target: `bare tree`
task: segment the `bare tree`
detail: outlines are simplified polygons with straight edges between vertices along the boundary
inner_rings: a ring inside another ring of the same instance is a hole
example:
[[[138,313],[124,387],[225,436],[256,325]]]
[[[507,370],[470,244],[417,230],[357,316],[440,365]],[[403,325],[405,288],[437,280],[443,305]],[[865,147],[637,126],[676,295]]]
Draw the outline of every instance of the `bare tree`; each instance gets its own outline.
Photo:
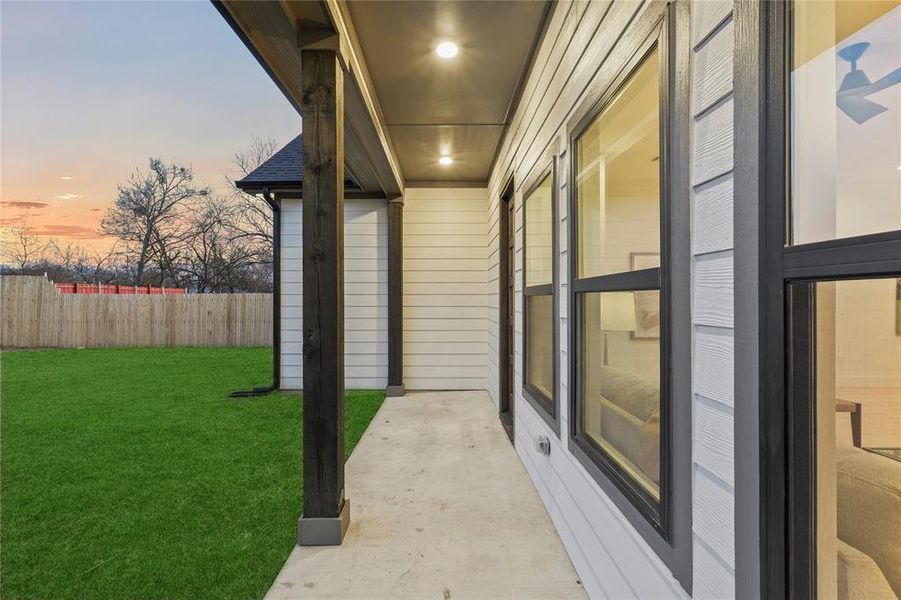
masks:
[[[23,220],[18,224],[8,228],[6,239],[3,244],[3,256],[18,268],[23,270],[30,265],[43,259],[48,245],[36,235],[33,227],[29,225],[27,221]]]
[[[180,258],[181,246],[190,235],[186,223],[191,204],[199,198],[208,196],[210,192],[207,187],[195,187],[193,171],[190,166],[163,163],[159,158],[150,158],[148,172],[136,171],[125,185],[118,186],[118,195],[113,206],[106,212],[101,228],[105,234],[115,236],[124,243],[122,252],[129,255],[126,259],[134,264],[134,283],[143,283],[149,265],[154,266],[159,275],[159,284],[164,284],[166,276],[175,277],[175,270]]]
[[[234,236],[233,223],[237,209],[230,201],[222,198],[210,197],[191,214],[190,229],[192,233],[185,246],[184,259],[181,264],[182,281],[185,286],[200,292],[230,292],[246,289],[247,272],[251,269],[255,261],[256,251],[246,239]]]
[[[127,272],[123,272],[116,263],[116,255],[113,250],[103,253],[95,250],[91,251],[79,247],[70,271],[72,279],[80,281],[107,283],[129,283]]]
[[[53,261],[67,272],[71,271],[73,267],[84,252],[80,245],[70,240],[62,242],[54,238],[47,243],[47,250],[49,254],[49,260]]]
[[[233,220],[236,238],[242,238],[256,250],[256,260],[262,263],[271,262],[272,228],[272,212],[265,200],[258,196],[245,193],[234,185],[234,178],[242,178],[250,173],[271,157],[279,147],[277,141],[271,138],[265,139],[253,138],[248,148],[233,155],[232,162],[236,170],[237,177],[226,176],[227,185],[231,192],[230,197],[238,209]]]

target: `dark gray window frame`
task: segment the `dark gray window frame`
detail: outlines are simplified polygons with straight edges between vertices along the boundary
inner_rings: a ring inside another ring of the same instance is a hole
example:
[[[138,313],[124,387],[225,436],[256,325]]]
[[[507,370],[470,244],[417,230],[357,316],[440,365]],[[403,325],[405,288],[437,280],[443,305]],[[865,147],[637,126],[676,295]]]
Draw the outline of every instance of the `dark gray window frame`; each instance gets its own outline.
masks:
[[[515,316],[511,317],[511,304],[515,304],[515,287],[510,294],[509,282],[511,274],[515,272],[515,253],[512,261],[508,255],[510,236],[515,233],[515,218],[511,220],[508,214],[512,207],[515,216],[515,181],[512,171],[506,175],[498,201],[499,247],[498,264],[499,268],[498,279],[498,296],[500,300],[498,304],[498,404],[499,418],[512,443],[515,443],[515,397],[515,375],[511,375],[511,371],[515,373],[515,365],[510,364],[510,356],[513,351],[510,344],[509,331]],[[515,348],[515,330],[513,344]]]
[[[735,289],[758,290],[757,294],[736,294],[735,307],[736,348],[735,369],[736,593],[738,597],[807,598],[816,597],[815,454],[811,398],[815,383],[811,361],[813,328],[814,282],[899,276],[901,272],[901,232],[897,231],[792,246],[785,243],[790,239],[788,121],[791,4],[785,2],[738,2],[735,6]]]
[[[689,63],[689,3],[681,1],[648,6],[627,28],[608,60],[621,61],[578,108],[568,123],[569,192],[569,358],[570,420],[568,449],[690,594],[692,589],[692,504],[691,423],[692,401],[691,378],[691,214],[689,184],[690,94]],[[658,48],[661,72],[661,267],[658,271],[661,307],[661,500],[657,512],[650,508],[615,464],[589,446],[579,434],[579,346],[577,294],[595,289],[598,281],[605,278],[609,289],[639,289],[647,284],[647,273],[637,272],[577,280],[576,194],[575,185],[575,143],[579,136],[619,92],[637,68],[654,48]]]
[[[538,163],[544,166],[536,171],[525,180],[522,193],[522,237],[523,255],[522,280],[523,284],[522,305],[522,358],[522,395],[551,429],[559,439],[560,434],[559,405],[559,310],[558,277],[559,250],[558,231],[559,227],[558,202],[557,156],[551,152]],[[548,176],[551,184],[552,226],[552,283],[533,286],[527,286],[526,202],[530,196]],[[552,296],[552,331],[553,347],[552,376],[553,397],[549,398],[543,393],[528,382],[528,329],[527,298],[531,296],[548,296]]]

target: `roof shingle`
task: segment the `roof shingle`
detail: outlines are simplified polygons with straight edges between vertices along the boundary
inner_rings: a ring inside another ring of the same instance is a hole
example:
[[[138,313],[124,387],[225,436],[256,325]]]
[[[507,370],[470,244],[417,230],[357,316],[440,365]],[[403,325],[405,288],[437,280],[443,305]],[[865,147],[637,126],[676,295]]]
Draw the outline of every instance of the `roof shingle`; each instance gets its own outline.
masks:
[[[271,157],[243,178],[234,183],[241,190],[260,189],[267,187],[271,187],[275,184],[281,187],[295,185],[299,190],[302,186],[303,174],[303,136],[301,133],[279,150]]]
[[[268,187],[274,191],[298,191],[302,190],[303,172],[303,134],[300,134],[279,150],[271,157],[243,178],[234,183],[238,188],[249,193],[257,193]],[[350,173],[345,170],[345,189],[360,190],[359,186]]]

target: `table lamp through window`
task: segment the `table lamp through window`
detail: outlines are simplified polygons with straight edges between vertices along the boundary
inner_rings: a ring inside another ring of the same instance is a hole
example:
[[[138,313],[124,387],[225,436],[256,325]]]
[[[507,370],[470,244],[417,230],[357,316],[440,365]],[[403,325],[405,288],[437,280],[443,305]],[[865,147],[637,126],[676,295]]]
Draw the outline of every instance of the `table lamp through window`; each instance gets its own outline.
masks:
[[[633,292],[609,292],[601,294],[600,300],[601,326],[604,335],[603,340],[603,365],[608,366],[608,333],[613,332],[632,332],[636,330],[636,314],[634,296]]]

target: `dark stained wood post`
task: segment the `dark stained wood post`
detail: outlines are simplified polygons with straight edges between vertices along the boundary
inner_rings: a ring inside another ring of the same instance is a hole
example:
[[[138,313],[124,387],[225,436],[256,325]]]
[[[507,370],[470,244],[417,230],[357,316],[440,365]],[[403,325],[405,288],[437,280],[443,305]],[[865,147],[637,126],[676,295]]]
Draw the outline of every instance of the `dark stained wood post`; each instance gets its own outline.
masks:
[[[349,520],[349,503],[344,496],[344,294],[343,267],[344,137],[343,92],[344,74],[337,52],[332,50],[303,50],[301,54],[304,171],[303,176],[303,497],[304,504],[299,526],[299,544],[304,545],[336,545],[342,542]]]
[[[403,396],[405,392],[403,377],[403,212],[404,202],[402,196],[388,201],[388,385],[386,391],[387,396]]]

